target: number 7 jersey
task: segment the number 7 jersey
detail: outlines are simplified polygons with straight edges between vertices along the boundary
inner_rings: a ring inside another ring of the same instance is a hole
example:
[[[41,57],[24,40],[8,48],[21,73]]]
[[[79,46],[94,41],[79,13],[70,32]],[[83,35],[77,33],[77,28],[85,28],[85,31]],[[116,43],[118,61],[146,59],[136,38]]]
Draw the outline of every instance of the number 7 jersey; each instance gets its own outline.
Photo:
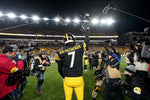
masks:
[[[65,77],[77,77],[82,76],[83,69],[82,64],[82,62],[83,54],[86,48],[86,43],[82,43],[78,44],[70,44],[65,47],[62,49],[57,51],[56,60],[60,60],[61,61],[61,65],[63,68],[63,72]]]

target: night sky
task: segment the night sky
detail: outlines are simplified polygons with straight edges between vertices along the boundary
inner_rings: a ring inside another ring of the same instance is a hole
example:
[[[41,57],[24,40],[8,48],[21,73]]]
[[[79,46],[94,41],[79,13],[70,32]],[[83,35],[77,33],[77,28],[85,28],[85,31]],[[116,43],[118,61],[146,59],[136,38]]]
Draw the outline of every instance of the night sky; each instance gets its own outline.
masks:
[[[58,15],[64,17],[68,16],[73,19],[75,16],[79,16],[84,13],[90,13],[92,17],[96,16],[103,17],[108,16],[112,16],[116,21],[116,22],[113,27],[119,33],[117,34],[122,34],[131,31],[143,31],[144,27],[146,27],[150,26],[150,23],[144,21],[136,18],[119,12],[113,11],[109,11],[106,15],[102,13],[103,8],[109,4],[118,9],[129,12],[136,15],[150,20],[150,0],[0,0],[0,11],[5,12],[13,12],[17,14],[26,14],[27,16],[31,16],[34,14],[38,15],[41,17],[45,17],[53,18]]]

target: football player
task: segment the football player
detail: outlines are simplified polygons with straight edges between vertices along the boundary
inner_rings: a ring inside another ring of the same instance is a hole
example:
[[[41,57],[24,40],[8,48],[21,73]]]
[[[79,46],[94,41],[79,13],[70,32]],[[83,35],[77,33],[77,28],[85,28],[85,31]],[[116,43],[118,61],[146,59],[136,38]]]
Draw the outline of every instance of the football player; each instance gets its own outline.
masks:
[[[89,37],[87,32],[85,32],[85,42],[83,43],[76,44],[74,35],[73,35],[69,33],[65,34],[64,41],[64,42],[66,46],[62,49],[57,51],[56,58],[58,65],[58,70],[60,74],[64,79],[64,88],[65,96],[65,100],[71,100],[72,96],[73,89],[74,89],[78,100],[83,100],[84,98],[84,82],[82,72],[83,74],[82,60],[84,51],[88,51]]]

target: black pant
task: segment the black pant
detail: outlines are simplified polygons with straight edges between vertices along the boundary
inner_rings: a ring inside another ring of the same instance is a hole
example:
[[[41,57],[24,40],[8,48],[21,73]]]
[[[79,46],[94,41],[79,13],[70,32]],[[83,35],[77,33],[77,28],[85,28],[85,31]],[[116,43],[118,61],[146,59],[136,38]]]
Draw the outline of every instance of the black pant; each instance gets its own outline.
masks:
[[[88,69],[87,68],[87,65],[84,65],[84,70]]]
[[[109,83],[105,83],[104,86],[104,93],[103,91],[104,95],[104,100],[112,100],[111,95],[112,92],[114,92],[114,97],[115,95],[116,100],[124,100],[124,97],[123,97],[121,89],[120,90],[119,86],[113,86],[113,85]]]
[[[16,100],[15,96],[13,92],[10,93],[2,98],[0,100]]]
[[[92,60],[89,59],[90,69],[91,70],[93,70],[92,64]]]

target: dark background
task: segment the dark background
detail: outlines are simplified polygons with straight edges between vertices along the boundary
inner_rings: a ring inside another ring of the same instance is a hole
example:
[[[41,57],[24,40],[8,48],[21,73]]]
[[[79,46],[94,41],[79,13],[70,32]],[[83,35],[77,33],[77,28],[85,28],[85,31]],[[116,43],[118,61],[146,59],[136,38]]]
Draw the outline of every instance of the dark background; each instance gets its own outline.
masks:
[[[109,4],[111,4],[111,6],[121,10],[129,12],[136,15],[150,20],[150,12],[149,14],[150,8],[150,4],[149,0],[0,0],[0,11],[4,12],[5,13],[9,12],[13,12],[18,15],[22,14],[26,14],[27,16],[31,16],[34,14],[38,15],[41,17],[46,17],[53,18],[59,15],[65,18],[66,17],[70,17],[72,20],[75,16],[79,16],[85,13],[90,13],[92,17],[97,16],[101,17],[100,18],[108,16],[112,16],[116,21],[114,25],[112,26],[116,31],[117,33],[121,35],[122,34],[131,31],[143,31],[144,28],[150,26],[150,23],[147,22],[131,16],[119,12],[113,11],[109,11],[106,15],[102,13],[103,8]],[[96,26],[102,29],[102,28],[106,28],[103,26]]]

